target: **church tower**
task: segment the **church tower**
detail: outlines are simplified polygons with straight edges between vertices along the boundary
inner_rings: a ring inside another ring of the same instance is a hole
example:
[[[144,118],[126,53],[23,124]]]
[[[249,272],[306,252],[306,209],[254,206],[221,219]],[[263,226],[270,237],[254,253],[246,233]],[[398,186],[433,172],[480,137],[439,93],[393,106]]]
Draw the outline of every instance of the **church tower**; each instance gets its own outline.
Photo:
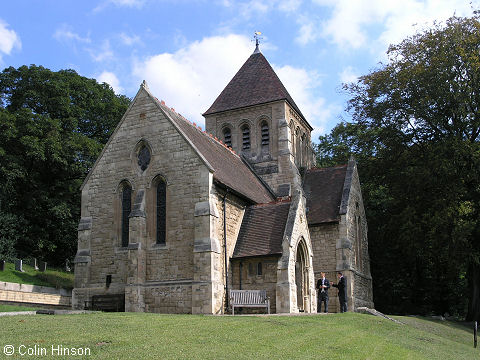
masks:
[[[257,40],[256,49],[243,65],[210,107],[204,114],[207,132],[212,134],[243,156],[255,171],[279,197],[291,195],[293,189],[301,186],[300,172],[312,166],[311,131],[313,130],[269,63],[259,49]]]

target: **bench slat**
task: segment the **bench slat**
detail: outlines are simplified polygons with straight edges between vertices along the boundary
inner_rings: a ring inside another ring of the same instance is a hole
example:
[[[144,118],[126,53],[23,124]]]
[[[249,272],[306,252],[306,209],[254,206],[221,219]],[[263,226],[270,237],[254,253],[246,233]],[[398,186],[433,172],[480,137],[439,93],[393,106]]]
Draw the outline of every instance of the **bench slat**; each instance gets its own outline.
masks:
[[[230,301],[232,308],[232,315],[234,315],[234,311],[235,307],[266,307],[270,315],[270,303],[269,299],[266,294],[266,290],[230,290]]]

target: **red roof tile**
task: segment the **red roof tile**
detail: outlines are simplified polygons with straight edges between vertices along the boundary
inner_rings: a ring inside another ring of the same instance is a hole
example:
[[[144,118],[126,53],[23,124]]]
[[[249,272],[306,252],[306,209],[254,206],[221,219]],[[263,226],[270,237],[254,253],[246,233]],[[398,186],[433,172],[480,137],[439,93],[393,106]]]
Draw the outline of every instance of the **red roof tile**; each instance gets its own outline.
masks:
[[[310,225],[328,222],[335,222],[340,220],[340,208],[347,169],[347,165],[333,167],[307,170],[304,181],[304,189],[307,200],[306,205],[308,209],[307,215],[307,219]]]

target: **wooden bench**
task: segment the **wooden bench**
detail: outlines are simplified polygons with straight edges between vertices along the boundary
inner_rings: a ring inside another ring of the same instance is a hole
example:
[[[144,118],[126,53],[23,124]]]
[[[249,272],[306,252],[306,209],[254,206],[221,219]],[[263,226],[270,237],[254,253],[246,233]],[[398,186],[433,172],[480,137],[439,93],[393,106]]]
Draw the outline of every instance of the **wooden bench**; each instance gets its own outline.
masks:
[[[270,315],[270,302],[269,298],[266,294],[266,290],[230,290],[230,304],[232,308],[232,315],[234,315],[235,307],[265,307]]]
[[[112,294],[110,295],[93,295],[92,297],[91,306],[93,310],[107,311],[112,312],[121,312],[125,311],[125,294]]]

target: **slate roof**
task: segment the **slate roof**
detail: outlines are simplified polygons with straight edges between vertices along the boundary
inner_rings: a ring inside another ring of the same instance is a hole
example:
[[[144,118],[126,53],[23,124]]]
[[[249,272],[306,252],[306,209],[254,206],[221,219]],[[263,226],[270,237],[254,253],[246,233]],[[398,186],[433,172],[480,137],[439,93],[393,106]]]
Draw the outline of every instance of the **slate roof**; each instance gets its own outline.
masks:
[[[255,205],[246,208],[244,216],[232,258],[240,258],[252,256],[278,255],[282,253],[282,242],[291,202],[278,202],[269,204]]]
[[[307,218],[309,225],[331,222],[336,222],[340,220],[340,209],[348,165],[342,165],[328,168],[311,169],[306,172],[303,186],[307,200],[306,205],[308,209]]]
[[[288,101],[298,114],[306,121],[303,115],[265,57],[259,52],[254,52],[247,60],[210,107],[203,115],[207,115],[211,114],[244,107],[266,103],[279,100],[284,100]]]
[[[171,118],[197,150],[214,170],[213,175],[214,179],[241,194],[256,203],[265,203],[273,201],[274,197],[247,165],[242,160],[239,155],[234,152],[202,130],[194,125],[177,113],[163,104],[155,98],[155,100],[164,112]]]

